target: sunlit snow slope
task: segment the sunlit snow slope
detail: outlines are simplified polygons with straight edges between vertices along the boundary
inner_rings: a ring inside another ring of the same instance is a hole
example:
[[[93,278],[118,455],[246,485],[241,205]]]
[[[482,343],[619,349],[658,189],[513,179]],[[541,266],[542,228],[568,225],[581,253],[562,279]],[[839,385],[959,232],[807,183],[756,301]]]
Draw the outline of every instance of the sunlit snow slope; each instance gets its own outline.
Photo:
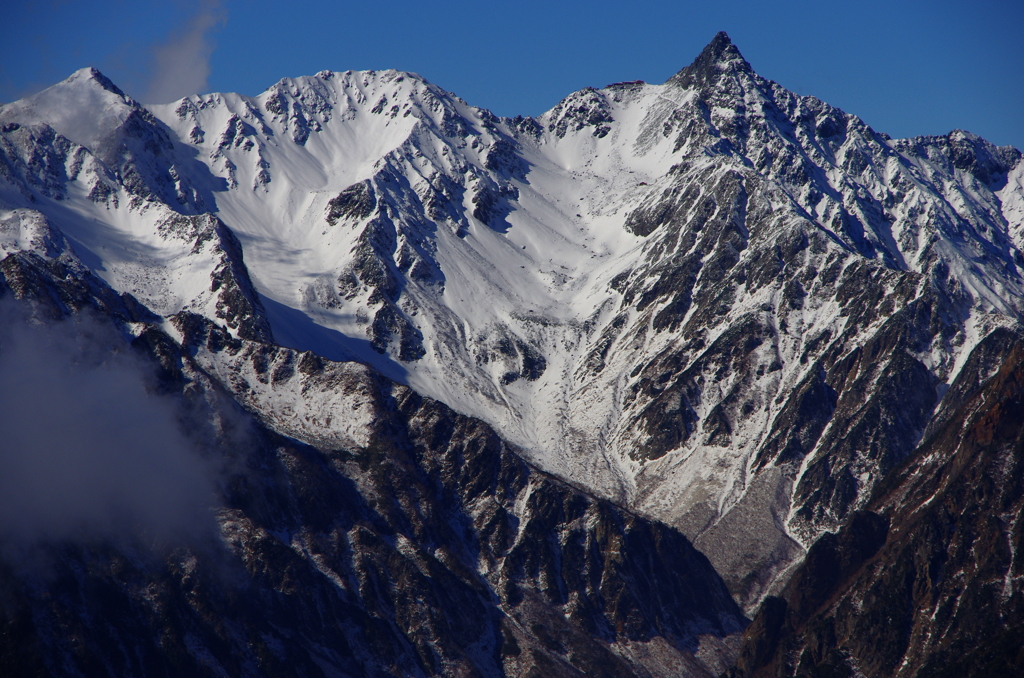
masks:
[[[7,207],[39,210],[60,226],[96,273],[164,315],[192,309],[248,337],[366,362],[414,389],[491,423],[546,469],[678,525],[698,542],[743,601],[757,601],[816,534],[840,526],[882,476],[913,449],[974,347],[996,327],[1017,328],[1024,296],[1024,164],[1015,148],[998,148],[966,132],[896,141],[813,97],[799,97],[756,74],[722,33],[690,65],[664,84],[622,83],[576,92],[539,118],[497,118],[412,74],[393,71],[330,73],[281,81],[257,97],[212,93],[145,110],[95,71],[84,70],[37,96],[0,108],[4,147],[0,196]]]

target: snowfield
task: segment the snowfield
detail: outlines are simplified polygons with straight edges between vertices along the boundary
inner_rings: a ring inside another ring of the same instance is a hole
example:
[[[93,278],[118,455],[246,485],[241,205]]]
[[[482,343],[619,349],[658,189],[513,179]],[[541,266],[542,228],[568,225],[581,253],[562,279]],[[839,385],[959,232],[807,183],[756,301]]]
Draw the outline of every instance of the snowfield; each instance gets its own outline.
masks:
[[[810,540],[841,525],[881,477],[914,447],[976,346],[997,328],[1018,329],[1024,302],[1024,165],[1016,149],[998,148],[966,132],[894,141],[813,97],[799,97],[756,75],[727,39],[717,38],[692,65],[664,84],[621,83],[574,93],[539,118],[498,118],[408,72],[330,72],[281,81],[256,97],[210,93],[144,109],[90,68],[33,97],[1,107],[0,248],[48,251],[38,223],[56,226],[83,266],[164,317],[188,310],[227,326],[232,335],[365,364],[460,412],[487,421],[543,469],[679,527],[703,549],[748,609],[776,587]],[[355,396],[293,385],[253,387],[244,401],[280,431],[303,439],[365,445],[370,413]],[[229,383],[243,379],[246,367],[211,355],[208,369]]]

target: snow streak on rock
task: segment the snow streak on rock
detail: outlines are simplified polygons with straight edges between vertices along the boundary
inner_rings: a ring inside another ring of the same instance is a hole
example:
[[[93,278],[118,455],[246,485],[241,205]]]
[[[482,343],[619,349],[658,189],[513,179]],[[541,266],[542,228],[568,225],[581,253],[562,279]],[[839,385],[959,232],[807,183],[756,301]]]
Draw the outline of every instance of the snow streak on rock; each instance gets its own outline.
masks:
[[[235,339],[268,341],[335,360],[357,359],[421,393],[489,423],[544,469],[680,528],[706,551],[739,600],[751,607],[784,580],[790,566],[821,533],[838,529],[863,505],[875,484],[911,452],[946,410],[945,399],[975,346],[999,327],[1018,333],[1024,288],[1024,166],[1019,152],[962,132],[896,141],[816,98],[798,96],[757,74],[722,33],[693,62],[664,84],[629,82],[575,92],[539,118],[497,118],[412,74],[393,71],[333,72],[283,80],[255,98],[225,93],[194,96],[147,112],[96,72],[84,71],[35,97],[0,108],[2,199],[8,207],[39,212],[60,225],[93,273],[165,316],[191,312],[227,326]],[[351,440],[362,413],[329,414],[339,405],[330,389],[317,387],[304,424],[286,423],[290,396],[254,388],[248,400],[291,435]]]

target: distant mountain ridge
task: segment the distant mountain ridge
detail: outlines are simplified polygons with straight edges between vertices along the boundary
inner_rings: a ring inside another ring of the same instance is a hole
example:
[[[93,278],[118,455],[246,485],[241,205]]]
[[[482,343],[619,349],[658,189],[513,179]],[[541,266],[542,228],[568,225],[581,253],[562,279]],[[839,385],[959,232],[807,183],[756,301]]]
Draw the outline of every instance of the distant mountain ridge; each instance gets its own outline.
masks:
[[[693,62],[663,84],[628,82],[575,92],[539,118],[499,118],[412,74],[395,71],[329,72],[281,81],[258,96],[199,94],[164,106],[142,107],[95,70],[87,68],[36,96],[0,107],[0,246],[6,254],[75,251],[77,266],[153,312],[169,337],[188,344],[180,319],[195,316],[221,326],[231,341],[274,344],[336,361],[360,361],[414,391],[487,423],[534,465],[591,493],[677,528],[705,553],[740,605],[752,615],[767,595],[781,593],[807,551],[823,534],[839,532],[868,505],[874,489],[955,415],[965,385],[992,377],[980,367],[1008,360],[1015,341],[993,342],[991,336],[1021,337],[1024,302],[1024,166],[1021,153],[958,130],[944,136],[893,140],[851,115],[759,76],[723,32]],[[254,386],[233,393],[269,429],[316,446],[339,435],[321,415],[335,406],[328,391],[283,404]],[[203,368],[225,384],[251,383],[241,362],[215,350]]]

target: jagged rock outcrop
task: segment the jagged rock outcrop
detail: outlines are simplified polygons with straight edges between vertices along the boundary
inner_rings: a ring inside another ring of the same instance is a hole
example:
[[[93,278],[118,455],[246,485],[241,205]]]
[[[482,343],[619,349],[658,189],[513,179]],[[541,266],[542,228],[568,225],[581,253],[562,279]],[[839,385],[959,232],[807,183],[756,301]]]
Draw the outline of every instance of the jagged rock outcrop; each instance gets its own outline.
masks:
[[[196,448],[223,469],[216,478],[222,494],[209,530],[154,544],[141,535],[49,539],[23,544],[1,534],[0,668],[13,675],[483,675],[624,676],[712,675],[726,666],[718,655],[746,621],[712,566],[681,533],[577,489],[529,465],[488,426],[390,381],[363,364],[331,362],[315,355],[240,337],[194,312],[182,312],[170,319],[180,343],[159,328],[157,316],[127,295],[119,295],[86,270],[33,252],[16,252],[0,261],[0,297],[14,298],[41,322],[54,322],[85,309],[132,338],[131,347],[153,367],[150,388],[175,399],[179,418]]]
[[[843,584],[815,579],[834,565],[852,574],[872,559],[879,529],[869,499],[961,410],[1022,333],[1024,282],[1024,163],[1020,152],[957,129],[946,136],[893,140],[856,117],[759,76],[723,32],[666,84],[627,82],[575,92],[539,118],[497,118],[413,74],[394,71],[334,72],[283,80],[256,97],[209,93],[145,111],[95,71],[84,71],[33,98],[0,107],[0,234],[18,296],[64,265],[75,279],[101,281],[160,316],[194,365],[276,433],[323,451],[366,449],[369,407],[355,408],[331,385],[359,359],[399,385],[369,401],[413,403],[413,391],[486,423],[536,469],[613,504],[672,525],[703,551],[745,611],[779,615],[790,577],[812,577],[819,592]],[[590,605],[591,590],[537,574],[542,605]],[[600,624],[587,631],[617,657],[642,663],[654,656],[609,642]],[[567,634],[538,641],[561,658],[576,656]],[[78,255],[46,230],[40,219],[68,234]],[[543,511],[575,516],[563,499],[550,499]],[[379,410],[381,417],[418,417],[397,405]],[[806,553],[829,567],[796,570]],[[659,638],[677,634],[676,622],[658,622]]]
[[[975,371],[952,387],[958,392],[941,424],[934,426],[925,443],[879,486],[869,505],[835,535],[830,534],[815,543],[779,598],[768,599],[747,631],[737,668],[731,676],[851,675],[888,676],[969,676],[1014,675],[1024,669],[1024,600],[1021,586],[1024,576],[1017,555],[1024,544],[1019,518],[1024,510],[1022,422],[1024,415],[1024,345],[1020,336],[1001,332],[989,336],[971,355]]]

